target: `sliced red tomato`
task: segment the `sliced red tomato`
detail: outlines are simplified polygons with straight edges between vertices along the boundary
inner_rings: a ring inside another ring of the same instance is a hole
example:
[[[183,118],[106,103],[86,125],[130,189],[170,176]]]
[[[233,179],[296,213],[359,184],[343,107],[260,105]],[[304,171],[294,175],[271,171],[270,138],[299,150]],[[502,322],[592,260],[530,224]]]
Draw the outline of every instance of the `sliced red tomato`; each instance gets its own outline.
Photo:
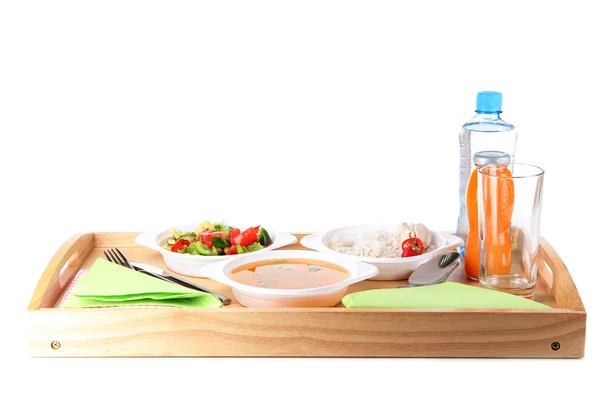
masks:
[[[232,245],[231,247],[226,254],[227,255],[233,255],[238,254],[235,245]]]
[[[248,246],[258,241],[258,236],[254,228],[249,228],[243,232],[242,237],[240,244],[243,246]]]
[[[202,231],[199,235],[201,242],[206,245],[209,249],[213,248],[212,238],[215,237],[219,237],[226,238],[226,234],[223,232],[213,232],[209,229],[205,229],[207,230]]]
[[[258,237],[260,231],[261,225],[260,225],[258,226],[257,226],[253,228],[255,231]]]
[[[236,244],[240,244],[242,237],[240,229],[234,228],[236,229],[231,229],[229,232],[229,237],[230,241],[234,247]]]
[[[204,233],[204,232],[199,235],[200,241],[210,249],[214,246],[213,245],[211,240],[210,233]]]
[[[205,245],[210,249],[214,248],[213,247],[212,241],[208,235],[203,235],[205,236],[200,236],[201,240],[201,242]]]

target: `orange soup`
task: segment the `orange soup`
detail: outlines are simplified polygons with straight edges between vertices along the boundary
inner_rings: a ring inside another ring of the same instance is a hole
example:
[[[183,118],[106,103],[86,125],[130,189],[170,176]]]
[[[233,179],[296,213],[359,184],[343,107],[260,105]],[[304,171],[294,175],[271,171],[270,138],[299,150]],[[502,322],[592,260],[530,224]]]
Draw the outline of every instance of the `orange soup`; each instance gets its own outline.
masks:
[[[334,264],[322,261],[301,259],[281,259],[277,260],[265,260],[247,264],[239,267],[230,272],[229,278],[239,283],[256,287],[275,289],[305,289],[325,286],[337,283],[346,279],[350,274],[344,269]]]

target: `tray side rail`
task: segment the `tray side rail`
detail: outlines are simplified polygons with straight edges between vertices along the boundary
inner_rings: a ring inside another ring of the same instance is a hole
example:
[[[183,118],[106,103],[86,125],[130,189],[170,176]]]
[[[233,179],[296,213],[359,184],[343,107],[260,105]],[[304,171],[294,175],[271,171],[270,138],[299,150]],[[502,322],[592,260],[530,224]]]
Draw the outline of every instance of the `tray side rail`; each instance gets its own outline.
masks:
[[[72,237],[63,244],[51,259],[43,273],[33,293],[27,311],[39,310],[41,308],[50,308],[54,306],[82,265],[83,262],[94,247],[94,233],[84,233]]]
[[[505,310],[373,309],[237,309],[138,309],[116,310],[112,309],[72,310],[45,309],[29,313],[30,322],[29,353],[35,357],[296,357],[467,357],[580,358],[584,356],[585,314],[569,310]]]
[[[565,264],[553,247],[546,239],[540,237],[540,256],[547,266],[551,273],[549,274],[543,270],[544,266],[539,263],[540,269],[539,274],[546,282],[550,288],[553,296],[559,307],[572,310],[585,312],[585,309],[575,284]]]

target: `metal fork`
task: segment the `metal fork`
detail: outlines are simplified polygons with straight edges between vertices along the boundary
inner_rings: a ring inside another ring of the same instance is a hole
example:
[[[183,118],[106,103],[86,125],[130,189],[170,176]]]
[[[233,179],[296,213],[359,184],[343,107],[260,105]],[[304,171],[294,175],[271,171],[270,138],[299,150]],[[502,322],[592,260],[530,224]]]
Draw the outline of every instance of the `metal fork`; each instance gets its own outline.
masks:
[[[104,252],[107,259],[112,262],[139,272],[144,273],[167,282],[174,283],[191,289],[200,291],[214,295],[222,301],[223,305],[228,305],[231,303],[231,299],[204,287],[198,285],[178,277],[170,275],[165,272],[162,273],[163,275],[155,273],[133,265],[129,262],[119,249],[115,248]]]

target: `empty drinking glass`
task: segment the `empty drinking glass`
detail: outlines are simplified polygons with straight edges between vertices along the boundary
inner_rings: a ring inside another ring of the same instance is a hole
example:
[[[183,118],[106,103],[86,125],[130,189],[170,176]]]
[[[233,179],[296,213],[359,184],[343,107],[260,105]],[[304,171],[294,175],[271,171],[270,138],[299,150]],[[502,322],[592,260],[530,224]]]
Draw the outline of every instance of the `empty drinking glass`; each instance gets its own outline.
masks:
[[[479,278],[481,284],[487,287],[530,298],[534,296],[536,281],[544,171],[536,166],[518,163],[488,164],[478,170],[479,202],[480,271]]]

